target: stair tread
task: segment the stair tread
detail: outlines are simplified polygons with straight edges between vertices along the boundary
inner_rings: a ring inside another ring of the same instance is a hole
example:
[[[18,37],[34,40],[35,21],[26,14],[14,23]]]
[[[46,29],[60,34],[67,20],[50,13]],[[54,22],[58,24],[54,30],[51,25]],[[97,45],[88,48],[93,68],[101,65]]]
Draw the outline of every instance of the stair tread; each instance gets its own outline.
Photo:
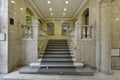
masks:
[[[75,75],[88,76],[93,76],[94,73],[92,72],[94,72],[90,67],[86,67],[77,69],[70,67],[72,68],[47,68],[49,69],[43,68],[32,68],[27,66],[22,68],[19,70],[20,73],[25,74],[49,74],[62,75]]]
[[[62,60],[60,59],[65,60],[72,60],[71,57],[64,57],[66,58],[62,57],[53,57],[55,58],[47,57],[43,57],[43,60],[47,59],[45,60],[49,59],[47,60],[51,59],[49,60]]]
[[[55,45],[60,46],[67,46],[67,44],[52,44],[48,43],[47,46]]]
[[[48,48],[51,49],[70,49],[67,47],[60,47],[56,46],[52,47],[51,46],[47,46],[46,49]]]
[[[65,54],[61,53],[46,53],[46,55],[58,55],[58,56],[62,54],[63,55],[68,55],[70,53],[63,53]],[[45,55],[44,54],[44,56],[45,56]]]
[[[71,49],[46,49],[46,51],[49,50],[64,50],[69,51]]]
[[[72,55],[73,56],[69,55],[44,55],[44,57],[75,57]]]
[[[56,61],[54,62],[60,61],[64,61],[62,62],[67,61],[72,61],[72,59],[46,59],[48,58],[44,59],[43,57],[42,61]]]
[[[45,54],[48,53],[57,53],[55,54],[59,53],[63,54],[66,53],[70,54],[70,52],[69,51],[65,52],[67,51],[48,51],[50,52],[46,51],[45,50]]]

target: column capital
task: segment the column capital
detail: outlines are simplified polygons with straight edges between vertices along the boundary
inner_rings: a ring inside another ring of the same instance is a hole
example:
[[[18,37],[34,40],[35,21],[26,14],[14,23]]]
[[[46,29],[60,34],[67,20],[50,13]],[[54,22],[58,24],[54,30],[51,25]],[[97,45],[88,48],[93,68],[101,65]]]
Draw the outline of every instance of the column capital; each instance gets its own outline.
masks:
[[[99,0],[99,2],[106,3],[112,2],[114,0]]]
[[[38,26],[39,25],[39,21],[37,20],[32,20],[32,26]]]
[[[79,20],[78,19],[75,23],[75,25],[81,25],[81,21]]]

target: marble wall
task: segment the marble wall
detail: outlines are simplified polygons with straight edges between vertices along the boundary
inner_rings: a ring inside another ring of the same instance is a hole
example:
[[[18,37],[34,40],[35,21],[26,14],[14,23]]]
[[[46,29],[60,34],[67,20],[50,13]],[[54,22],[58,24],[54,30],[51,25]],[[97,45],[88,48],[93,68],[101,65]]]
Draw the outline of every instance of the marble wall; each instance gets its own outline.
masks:
[[[10,71],[16,68],[16,67],[21,65],[22,63],[22,59],[23,51],[22,53],[23,49],[23,45],[22,41],[23,42],[22,40],[24,35],[23,32],[23,28],[21,26],[22,24],[26,24],[26,4],[25,0],[15,0],[15,3],[11,3],[11,0],[9,0],[9,10],[8,14],[9,12],[8,19],[8,24],[9,22],[8,27],[8,44],[9,42],[8,47],[8,64],[9,68],[8,66],[9,71]],[[10,18],[14,19],[14,24],[10,24]]]
[[[9,71],[10,71],[16,68],[17,66],[26,65],[31,62],[34,61],[34,57],[33,54],[38,52],[37,51],[38,48],[35,48],[38,46],[34,46],[35,50],[31,50],[34,52],[31,52],[31,54],[29,54],[30,52],[29,49],[30,51],[32,47],[33,48],[34,43],[36,43],[35,45],[39,44],[33,41],[35,40],[24,40],[25,36],[24,34],[24,30],[22,26],[21,28],[21,25],[26,25],[26,7],[30,7],[28,8],[33,12],[33,16],[32,19],[36,19],[34,20],[40,19],[40,18],[29,2],[25,0],[15,0],[15,3],[11,3],[11,0],[9,0],[9,13],[8,20],[10,23],[10,18],[13,18],[14,20],[14,25],[13,25],[9,23],[8,28],[9,26],[8,30],[9,34],[8,40],[9,38],[8,42],[9,42],[8,46],[9,50],[8,49],[9,59],[8,57],[9,61],[8,59]],[[36,56],[38,55],[35,55],[35,59],[36,61]],[[29,44],[30,43],[32,44]]]
[[[112,39],[112,48],[120,48],[120,7],[119,3],[120,5],[120,0],[114,0],[112,3],[112,37],[111,35]]]
[[[113,35],[111,35],[112,41],[112,49],[120,49],[120,7],[119,3],[120,5],[120,0],[114,0],[112,3],[112,15],[111,19],[112,17],[111,23],[112,21],[112,30],[111,28],[112,32],[111,34]],[[113,56],[112,59],[112,69],[120,69],[120,56]]]

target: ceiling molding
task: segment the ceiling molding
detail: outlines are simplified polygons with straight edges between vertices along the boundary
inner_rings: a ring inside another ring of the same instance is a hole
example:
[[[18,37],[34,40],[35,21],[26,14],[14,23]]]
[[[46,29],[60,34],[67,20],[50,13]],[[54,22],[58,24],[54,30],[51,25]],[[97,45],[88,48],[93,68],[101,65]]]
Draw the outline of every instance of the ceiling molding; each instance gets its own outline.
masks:
[[[72,20],[72,18],[44,18],[44,20]]]
[[[43,16],[38,9],[33,1],[34,0],[29,0],[30,3],[33,7],[38,13],[40,17],[44,20],[44,17]]]

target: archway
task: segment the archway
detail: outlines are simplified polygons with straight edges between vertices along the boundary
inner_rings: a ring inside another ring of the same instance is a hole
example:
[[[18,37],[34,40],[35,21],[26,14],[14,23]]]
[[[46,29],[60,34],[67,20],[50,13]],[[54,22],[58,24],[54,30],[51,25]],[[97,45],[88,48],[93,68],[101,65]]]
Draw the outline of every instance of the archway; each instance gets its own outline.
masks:
[[[88,8],[86,9],[85,9],[82,15],[82,24],[85,25],[89,25],[89,8]]]
[[[89,8],[85,9],[82,15],[82,21],[81,19],[82,23],[83,26],[82,27],[82,33],[84,33],[82,36],[82,38],[88,38],[89,34],[88,36],[89,32]]]

